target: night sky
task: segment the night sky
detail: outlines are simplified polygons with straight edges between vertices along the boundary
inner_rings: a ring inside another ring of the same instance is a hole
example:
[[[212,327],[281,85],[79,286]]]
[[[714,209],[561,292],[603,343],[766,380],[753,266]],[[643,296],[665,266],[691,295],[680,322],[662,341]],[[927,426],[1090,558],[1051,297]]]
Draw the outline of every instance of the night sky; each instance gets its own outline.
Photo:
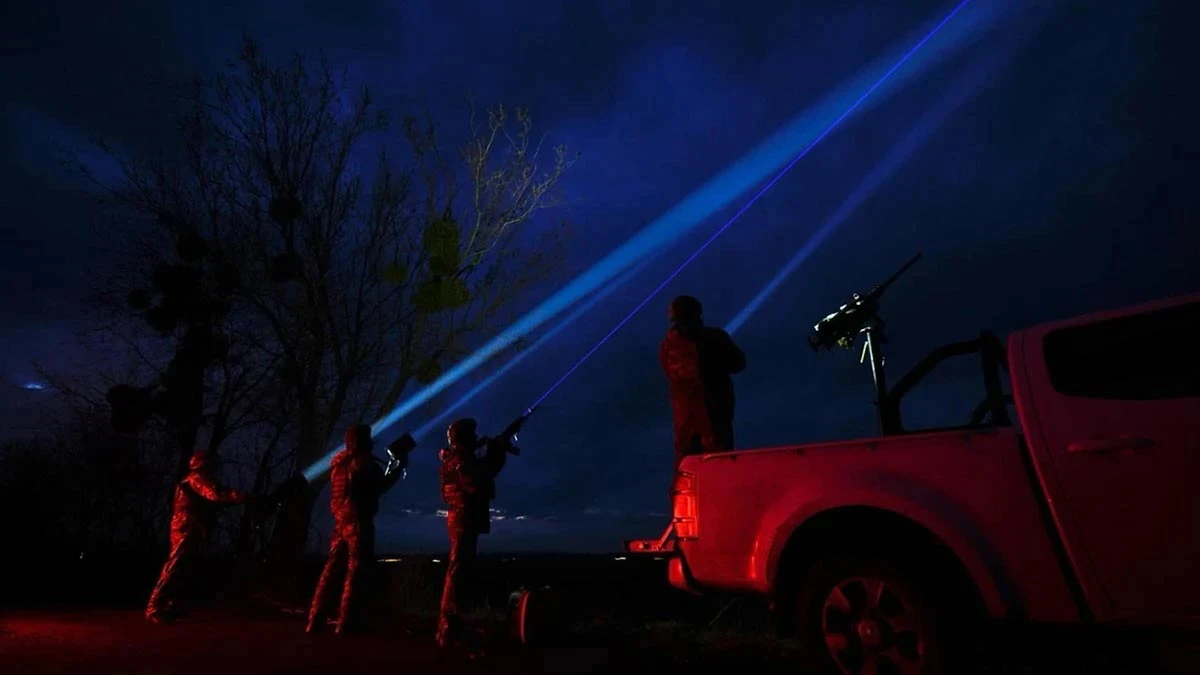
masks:
[[[1198,47],[1186,30],[1196,19],[1187,2],[1011,2],[1007,19],[905,88],[838,128],[549,398],[520,439],[524,453],[500,477],[496,507],[504,511],[484,549],[613,550],[627,537],[656,536],[664,525],[672,456],[666,384],[656,362],[668,300],[683,292],[702,299],[708,324],[725,325],[922,120],[942,120],[734,336],[748,355],[748,370],[736,378],[738,446],[747,448],[871,435],[875,430],[869,373],[853,353],[812,353],[804,340],[815,321],[858,291],[866,291],[919,250],[926,256],[884,299],[893,379],[931,348],[991,329],[1001,334],[1045,320],[1198,290],[1196,204]],[[0,9],[3,92],[0,262],[0,346],[5,434],[17,433],[47,392],[25,392],[35,360],[60,371],[80,366],[76,340],[87,272],[105,264],[92,226],[97,216],[80,182],[62,169],[63,150],[98,138],[131,152],[161,144],[169,132],[163,83],[220,67],[235,53],[243,30],[260,40],[270,56],[320,49],[395,113],[426,106],[450,129],[466,127],[463,97],[531,106],[537,127],[583,154],[565,182],[572,233],[564,281],[579,273],[876,58],[904,46],[958,3],[948,0],[780,2],[526,1],[518,2],[46,2]],[[468,407],[485,427],[499,427],[531,402],[742,205],[744,198],[716,214]],[[434,469],[436,437],[425,439],[406,480],[386,497],[379,519],[380,551],[445,548]],[[951,366],[909,398],[903,411],[910,426],[964,424],[983,392],[976,361]]]

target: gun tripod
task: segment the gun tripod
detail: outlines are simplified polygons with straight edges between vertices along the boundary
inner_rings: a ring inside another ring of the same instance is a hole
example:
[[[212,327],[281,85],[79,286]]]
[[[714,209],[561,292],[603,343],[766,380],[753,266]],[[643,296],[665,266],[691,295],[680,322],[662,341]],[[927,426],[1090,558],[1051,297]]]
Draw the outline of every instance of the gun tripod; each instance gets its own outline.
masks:
[[[890,413],[891,407],[887,405],[888,391],[885,370],[885,359],[882,346],[888,342],[884,330],[884,322],[877,317],[873,317],[873,322],[860,330],[859,334],[865,337],[860,359],[860,365],[869,358],[872,377],[875,389],[875,403],[881,435],[888,435],[899,431],[897,422]]]

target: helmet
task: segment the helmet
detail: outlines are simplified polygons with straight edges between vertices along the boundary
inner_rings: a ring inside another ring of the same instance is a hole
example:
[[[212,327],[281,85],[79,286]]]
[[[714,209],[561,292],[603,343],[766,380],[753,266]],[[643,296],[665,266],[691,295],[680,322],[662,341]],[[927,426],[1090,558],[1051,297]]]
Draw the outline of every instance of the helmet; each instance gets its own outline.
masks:
[[[702,305],[697,299],[691,296],[683,295],[677,297],[670,303],[668,313],[669,320],[674,323],[681,323],[686,324],[699,322],[702,315]]]
[[[346,449],[353,453],[359,451],[368,452],[372,449],[371,428],[369,425],[361,424],[352,425],[347,431],[344,440]]]
[[[190,471],[196,471],[208,466],[213,458],[207,449],[196,449],[190,458],[188,467]]]
[[[477,439],[477,421],[471,418],[463,418],[452,423],[447,430],[447,442],[450,447],[474,447],[474,444]]]

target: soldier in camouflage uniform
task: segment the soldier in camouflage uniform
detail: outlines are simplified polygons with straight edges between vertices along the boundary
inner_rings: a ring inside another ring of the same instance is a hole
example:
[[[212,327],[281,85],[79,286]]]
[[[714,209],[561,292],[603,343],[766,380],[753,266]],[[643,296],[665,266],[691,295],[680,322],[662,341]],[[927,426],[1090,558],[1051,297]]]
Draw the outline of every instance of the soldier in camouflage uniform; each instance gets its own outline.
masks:
[[[170,552],[150,597],[145,612],[146,619],[156,623],[171,623],[180,613],[175,603],[179,583],[204,544],[209,524],[218,508],[223,505],[241,504],[247,497],[240,491],[219,486],[214,477],[212,457],[205,449],[195,450],[189,461],[189,472],[176,486],[173,499],[173,510],[170,526]]]
[[[380,498],[395,484],[402,474],[398,465],[390,465],[385,473],[372,455],[373,444],[370,426],[361,424],[350,427],[345,436],[345,448],[334,457],[331,466],[331,506],[334,522],[329,555],[313,596],[306,631],[315,632],[324,628],[324,612],[329,594],[335,587],[332,581],[339,567],[345,567],[335,633],[339,634],[360,628],[360,608],[357,601],[365,567],[373,563],[375,536],[374,518],[378,511]]]
[[[482,458],[476,457],[476,449],[482,444],[477,435],[477,422],[472,419],[461,419],[450,425],[447,434],[448,447],[441,450],[440,478],[443,498],[448,509],[447,522],[450,544],[449,557],[442,596],[436,643],[442,646],[464,639],[466,634],[460,613],[469,597],[479,535],[490,532],[490,502],[495,496],[495,479],[502,469],[512,445],[509,438],[482,439],[487,451]]]
[[[741,372],[746,368],[745,355],[724,330],[703,325],[702,305],[692,296],[679,296],[670,304],[668,317],[672,325],[660,346],[660,364],[668,380],[673,416],[676,465],[687,455],[734,449],[733,424],[735,398],[731,375]]]

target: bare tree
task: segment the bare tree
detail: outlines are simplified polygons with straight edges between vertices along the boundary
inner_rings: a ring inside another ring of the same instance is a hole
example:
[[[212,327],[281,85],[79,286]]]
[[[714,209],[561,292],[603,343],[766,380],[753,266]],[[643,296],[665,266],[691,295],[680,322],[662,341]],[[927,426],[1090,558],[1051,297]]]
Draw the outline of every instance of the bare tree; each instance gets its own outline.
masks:
[[[557,204],[556,183],[573,160],[558,146],[548,168],[539,168],[539,146],[526,111],[493,110],[486,125],[472,126],[472,139],[456,157],[442,149],[431,117],[404,119],[404,144],[398,160],[381,150],[372,168],[359,166],[369,138],[386,142],[387,117],[375,107],[367,89],[350,92],[325,62],[312,69],[300,55],[281,65],[269,64],[253,41],[246,40],[234,68],[199,89],[191,100],[196,138],[210,139],[209,156],[220,158],[242,230],[238,240],[251,257],[241,289],[267,353],[279,362],[278,374],[292,401],[285,409],[296,417],[295,460],[300,468],[326,454],[346,425],[392,407],[412,380],[430,381],[481,332],[503,317],[521,291],[551,274],[558,250],[547,245],[560,230],[556,223],[547,224],[540,235],[529,228],[537,212]],[[304,493],[288,527],[279,528],[282,557],[294,557],[304,540],[319,483]]]
[[[228,437],[260,421],[252,415],[259,391],[274,374],[275,362],[254,337],[250,315],[241,301],[242,271],[247,261],[236,202],[232,197],[226,167],[211,152],[211,142],[193,116],[184,116],[180,125],[182,143],[156,156],[128,158],[101,146],[120,167],[116,180],[105,180],[80,167],[91,180],[110,220],[110,266],[100,270],[92,305],[96,311],[90,336],[98,353],[116,347],[135,357],[124,379],[95,378],[93,384],[109,380],[105,400],[112,409],[114,425],[134,434],[147,421],[157,420],[173,434],[178,455],[176,473],[181,473],[204,427],[208,429],[207,448],[216,453]]]
[[[445,151],[431,116],[405,118],[400,139],[387,136],[387,116],[375,106],[367,89],[351,92],[323,59],[315,68],[301,55],[279,64],[268,61],[254,42],[246,38],[235,62],[216,77],[197,80],[180,93],[182,116],[178,148],[156,158],[123,162],[122,183],[105,187],[106,196],[139,224],[122,242],[129,254],[104,298],[114,325],[135,316],[118,330],[128,348],[139,352],[155,341],[144,334],[148,325],[170,340],[144,359],[148,369],[165,371],[164,355],[201,353],[191,369],[188,414],[173,419],[181,444],[194,437],[190,424],[197,418],[209,426],[213,444],[243,433],[241,461],[256,492],[268,490],[282,469],[295,471],[318,459],[338,442],[341,429],[393,407],[413,382],[429,382],[515,309],[523,291],[550,277],[559,259],[560,222],[539,219],[539,213],[559,204],[557,182],[574,160],[561,145],[544,154],[527,111],[496,108],[480,123],[470,108],[470,141],[458,152]],[[163,267],[203,288],[200,319],[189,315],[171,322],[143,292],[147,271]],[[274,547],[281,561],[297,557],[307,535],[319,481],[290,503]],[[245,517],[242,547],[255,530]],[[377,139],[382,147],[371,162],[369,142]],[[400,150],[389,155],[385,146],[396,139]]]
[[[410,229],[402,257],[392,262],[389,275],[402,290],[395,309],[402,318],[398,361],[376,411],[379,415],[393,408],[410,383],[428,384],[438,377],[447,363],[454,363],[466,354],[471,342],[510,317],[515,298],[552,275],[561,259],[561,222],[531,233],[529,226],[539,212],[561,205],[558,181],[576,160],[563,145],[554,146],[548,162],[543,155],[543,138],[534,136],[531,116],[524,107],[510,111],[501,105],[488,111],[486,124],[479,122],[473,105],[470,118],[471,137],[454,162],[440,148],[437,126],[427,115],[423,121],[411,116],[405,120],[405,136],[416,161],[416,219],[421,227]]]

